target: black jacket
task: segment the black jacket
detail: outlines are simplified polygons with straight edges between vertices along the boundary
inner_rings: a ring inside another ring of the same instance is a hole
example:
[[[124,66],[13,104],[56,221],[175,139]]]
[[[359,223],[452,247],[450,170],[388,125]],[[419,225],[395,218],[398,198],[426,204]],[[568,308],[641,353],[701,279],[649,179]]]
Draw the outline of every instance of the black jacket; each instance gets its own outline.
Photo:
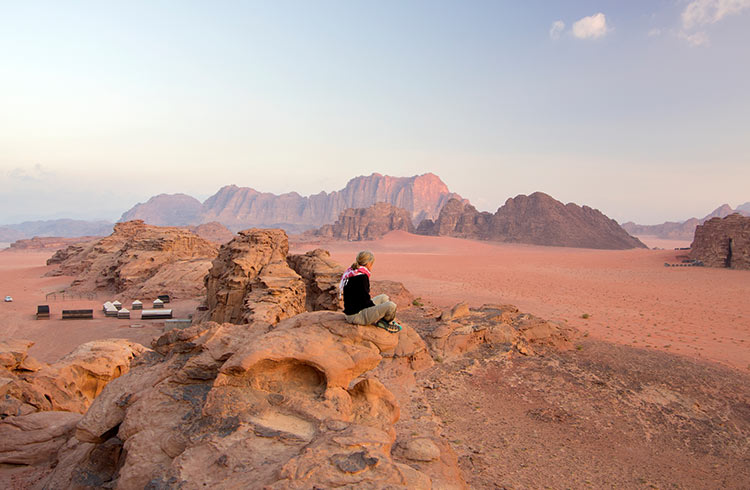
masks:
[[[347,315],[353,315],[366,308],[375,306],[370,297],[370,288],[369,277],[365,274],[359,274],[348,279],[346,284],[343,289],[344,307],[344,313]]]

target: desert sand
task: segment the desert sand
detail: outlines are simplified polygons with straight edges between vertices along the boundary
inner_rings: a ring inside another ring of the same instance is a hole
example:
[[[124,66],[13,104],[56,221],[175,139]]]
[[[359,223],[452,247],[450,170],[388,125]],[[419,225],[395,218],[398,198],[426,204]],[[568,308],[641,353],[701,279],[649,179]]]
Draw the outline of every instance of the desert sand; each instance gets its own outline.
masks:
[[[511,303],[526,311],[576,327],[593,338],[638,347],[661,350],[719,363],[746,371],[750,369],[750,272],[696,267],[664,267],[664,263],[679,263],[684,250],[640,250],[610,251],[482,242],[444,237],[426,237],[393,231],[380,240],[365,242],[296,243],[291,251],[298,253],[320,246],[331,251],[332,257],[344,266],[350,264],[359,250],[370,249],[376,254],[374,278],[401,281],[413,294],[444,308],[465,300],[473,307],[485,303]]]
[[[140,299],[148,307],[148,301],[156,298],[136,298],[97,296],[64,298],[60,295],[47,297],[48,293],[61,290],[71,283],[73,277],[42,277],[51,267],[46,266],[46,261],[55,251],[0,251],[0,296],[11,295],[14,301],[10,303],[0,302],[0,339],[16,338],[32,340],[36,343],[29,351],[31,355],[45,362],[53,362],[70,352],[79,345],[91,340],[111,338],[124,338],[148,346],[153,338],[163,332],[164,320],[140,320],[138,311],[131,313],[131,320],[104,317],[101,306],[104,301],[118,299],[128,308],[133,299]],[[195,299],[171,302],[168,306],[173,309],[174,318],[186,318],[188,313],[192,313],[197,305]],[[61,320],[61,310],[66,309],[90,309],[94,309],[94,319],[84,320]],[[41,304],[50,304],[51,318],[47,320],[35,320],[36,307]],[[130,325],[141,325],[135,329]]]

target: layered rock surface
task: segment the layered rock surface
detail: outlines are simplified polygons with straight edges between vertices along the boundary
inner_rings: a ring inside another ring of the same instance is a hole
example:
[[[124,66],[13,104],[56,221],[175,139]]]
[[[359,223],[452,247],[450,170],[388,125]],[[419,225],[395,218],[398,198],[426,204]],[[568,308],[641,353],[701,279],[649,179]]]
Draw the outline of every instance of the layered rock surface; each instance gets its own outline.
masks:
[[[712,218],[696,228],[690,254],[691,258],[701,261],[708,267],[726,267],[736,269],[750,269],[750,217],[745,217],[738,214],[733,214],[724,218]]]
[[[331,225],[325,225],[313,233],[314,235],[339,240],[359,241],[364,240],[371,240],[380,238],[390,231],[399,230],[414,232],[414,228],[410,212],[381,201],[367,208],[347,209],[340,214],[336,222]]]
[[[418,222],[425,218],[435,218],[444,204],[451,198],[461,198],[457,194],[451,193],[439,177],[431,173],[410,177],[392,177],[375,173],[369,176],[362,176],[351,179],[343,189],[329,193],[323,192],[309,196],[302,196],[294,192],[280,195],[260,192],[247,187],[225,186],[203,203],[182,194],[156,196],[145,203],[141,203],[123,214],[121,221],[140,219],[152,224],[163,225],[183,225],[218,221],[234,230],[255,227],[282,228],[289,232],[301,232],[334,222],[340,213],[349,208],[365,208],[379,202],[386,202],[408,211],[414,221]]]
[[[75,244],[59,251],[48,261],[48,265],[57,265],[52,275],[70,275],[77,276],[69,288],[74,291],[88,292],[97,291],[121,293],[134,297],[143,296],[153,296],[166,293],[176,298],[201,296],[204,291],[203,279],[217,253],[216,245],[184,229],[146,225],[142,220],[115,224],[114,232],[110,236],[92,242]]]
[[[82,416],[107,383],[127,372],[135,359],[148,351],[141,345],[118,339],[87,342],[57,362],[50,365],[39,362],[27,354],[33,342],[22,340],[0,341],[0,464],[31,465],[49,462],[72,435],[76,425]]]
[[[422,442],[409,453],[435,469],[419,470],[391,451],[397,438],[394,426],[400,415],[399,403],[389,389],[371,374],[382,360],[394,357],[401,338],[374,327],[356,327],[345,322],[342,313],[315,311],[284,320],[271,330],[211,322],[169,332],[154,342],[154,348],[160,355],[109,384],[77,426],[75,438],[59,451],[57,467],[43,484],[56,488],[76,487],[91,479],[118,488],[140,488],[148,486],[278,488],[327,488],[343,486],[375,488],[462,488],[462,483],[453,458],[453,468],[444,468],[439,444]],[[102,452],[120,457],[116,473],[111,460],[101,459]],[[430,434],[421,433],[422,439],[431,440]]]
[[[424,234],[541,245],[604,249],[618,249],[645,248],[644,244],[624,231],[615,221],[607,217],[599,211],[586,206],[581,207],[573,203],[564,204],[543,193],[538,192],[528,196],[522,195],[510,199],[494,214],[478,211],[471,205],[454,200],[446,204],[436,221],[427,220],[419,224],[417,233]]]
[[[222,246],[205,279],[207,295],[207,311],[196,317],[196,321],[209,320],[224,323],[274,324],[281,320],[305,311],[305,281],[287,264],[288,246],[288,239],[283,230],[251,229],[240,231],[237,237]]]

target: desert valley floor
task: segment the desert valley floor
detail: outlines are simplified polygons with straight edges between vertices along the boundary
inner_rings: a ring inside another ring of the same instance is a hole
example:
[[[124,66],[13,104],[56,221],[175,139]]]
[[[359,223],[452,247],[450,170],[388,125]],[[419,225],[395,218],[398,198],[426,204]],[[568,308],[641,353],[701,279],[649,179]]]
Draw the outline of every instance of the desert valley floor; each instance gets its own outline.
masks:
[[[376,254],[374,277],[402,282],[425,308],[405,308],[401,319],[423,335],[431,328],[423,312],[434,304],[436,311],[464,301],[473,307],[488,303],[517,305],[519,309],[577,330],[572,350],[535,356],[506,356],[481,350],[451,363],[440,361],[420,375],[418,382],[439,421],[443,435],[454,449],[465,481],[472,488],[741,488],[750,476],[750,382],[750,272],[692,267],[664,267],[664,263],[679,263],[682,252],[675,249],[611,251],[493,243],[392,232],[379,240],[367,242],[315,242],[290,240],[290,252],[299,253],[319,247],[329,250],[333,259],[346,267],[360,249],[370,249]],[[43,277],[51,251],[7,251],[0,252],[0,296],[13,295],[14,303],[0,303],[0,339],[25,338],[35,342],[29,354],[50,363],[85,341],[107,338],[126,338],[146,345],[163,331],[163,323],[102,318],[99,309],[104,297],[65,299],[45,295],[68,285],[72,277]],[[61,308],[93,307],[98,315],[94,320],[59,320]],[[177,317],[185,318],[200,303],[198,299],[172,302]],[[51,320],[34,320],[35,305],[49,303],[53,312]],[[417,406],[402,405],[400,431],[409,426]],[[683,243],[647,242],[652,246],[672,247]]]

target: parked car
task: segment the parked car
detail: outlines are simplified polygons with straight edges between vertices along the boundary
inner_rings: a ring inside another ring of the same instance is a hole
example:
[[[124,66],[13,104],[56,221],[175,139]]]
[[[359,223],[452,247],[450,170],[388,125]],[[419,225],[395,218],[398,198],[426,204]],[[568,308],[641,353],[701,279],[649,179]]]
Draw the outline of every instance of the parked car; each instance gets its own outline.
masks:
[[[10,296],[6,296],[4,299],[5,302],[12,302],[13,300],[14,299]]]

